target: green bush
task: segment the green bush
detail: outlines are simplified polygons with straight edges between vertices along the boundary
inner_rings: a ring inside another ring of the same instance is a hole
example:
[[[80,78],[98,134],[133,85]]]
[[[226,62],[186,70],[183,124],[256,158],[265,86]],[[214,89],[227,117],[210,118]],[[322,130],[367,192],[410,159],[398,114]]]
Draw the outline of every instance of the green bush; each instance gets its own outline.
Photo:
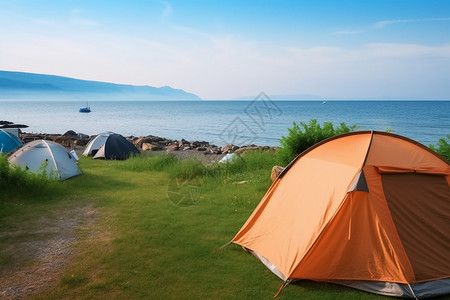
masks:
[[[433,145],[430,145],[430,148],[435,151],[439,154],[445,158],[450,161],[450,135],[447,135],[447,138],[443,138],[439,139],[438,144],[437,146]]]
[[[345,123],[341,123],[336,129],[331,122],[325,122],[322,127],[317,121],[316,119],[311,119],[308,124],[301,122],[298,124],[294,122],[292,128],[288,128],[289,132],[288,136],[284,136],[280,139],[281,147],[279,151],[280,163],[287,164],[294,159],[297,155],[317,143],[327,138],[337,135],[353,131],[358,127],[355,125],[348,127]]]

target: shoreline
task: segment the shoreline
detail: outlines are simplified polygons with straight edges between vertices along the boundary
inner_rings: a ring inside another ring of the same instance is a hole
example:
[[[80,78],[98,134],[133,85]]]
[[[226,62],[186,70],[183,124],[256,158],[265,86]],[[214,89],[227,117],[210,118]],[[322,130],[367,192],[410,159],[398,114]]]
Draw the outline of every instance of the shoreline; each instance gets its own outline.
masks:
[[[157,154],[170,153],[182,160],[189,159],[198,159],[205,163],[219,162],[225,155],[232,153],[240,154],[250,150],[263,150],[265,151],[278,149],[280,147],[260,146],[253,144],[241,146],[230,144],[222,146],[218,146],[205,141],[189,141],[184,139],[178,140],[174,140],[157,136],[148,135],[146,136],[125,136],[125,138],[133,144],[142,153],[153,153]],[[76,133],[72,129],[63,134],[36,133],[20,132],[20,137],[24,144],[36,140],[41,139],[56,142],[68,149],[82,152],[89,142],[98,135],[93,135],[89,136],[81,133]]]

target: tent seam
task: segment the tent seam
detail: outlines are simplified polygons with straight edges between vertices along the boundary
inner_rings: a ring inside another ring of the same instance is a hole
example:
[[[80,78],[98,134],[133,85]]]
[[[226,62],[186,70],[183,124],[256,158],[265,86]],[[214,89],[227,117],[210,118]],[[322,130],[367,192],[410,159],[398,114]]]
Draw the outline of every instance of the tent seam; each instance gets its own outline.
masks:
[[[47,146],[47,148],[52,158],[53,162],[55,166],[55,168],[58,173],[59,180],[60,178],[61,180],[61,175],[58,168],[56,161],[52,152],[50,148],[50,146],[47,141],[43,140],[44,142]]]

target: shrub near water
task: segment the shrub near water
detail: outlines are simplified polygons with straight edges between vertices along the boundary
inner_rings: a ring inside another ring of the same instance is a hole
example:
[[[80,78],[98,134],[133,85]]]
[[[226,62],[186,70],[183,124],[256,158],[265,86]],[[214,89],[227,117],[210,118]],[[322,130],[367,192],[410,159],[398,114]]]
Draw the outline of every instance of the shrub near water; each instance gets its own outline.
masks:
[[[292,128],[288,128],[289,132],[288,136],[283,136],[280,140],[281,146],[279,153],[280,159],[283,164],[287,164],[293,160],[299,154],[315,144],[323,140],[337,135],[353,131],[358,127],[355,125],[348,127],[345,123],[341,123],[336,129],[331,122],[325,122],[322,127],[317,121],[316,119],[311,119],[308,124],[301,122],[298,124],[294,122]]]
[[[450,161],[450,135],[447,135],[447,138],[443,138],[439,139],[438,144],[437,146],[433,145],[430,145],[430,148],[435,151],[439,154],[445,158]]]

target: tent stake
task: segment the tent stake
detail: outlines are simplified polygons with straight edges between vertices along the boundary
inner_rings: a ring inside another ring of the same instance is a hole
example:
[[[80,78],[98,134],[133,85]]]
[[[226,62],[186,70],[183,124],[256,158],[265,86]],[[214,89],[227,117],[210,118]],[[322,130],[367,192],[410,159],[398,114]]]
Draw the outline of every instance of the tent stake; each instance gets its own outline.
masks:
[[[289,279],[287,279],[282,285],[278,291],[274,296],[275,299],[281,292],[284,288],[285,287],[286,287],[289,282]]]
[[[214,252],[218,252],[222,250],[222,249],[226,247],[232,243],[231,241],[230,241],[226,243],[220,247],[214,250]]]

